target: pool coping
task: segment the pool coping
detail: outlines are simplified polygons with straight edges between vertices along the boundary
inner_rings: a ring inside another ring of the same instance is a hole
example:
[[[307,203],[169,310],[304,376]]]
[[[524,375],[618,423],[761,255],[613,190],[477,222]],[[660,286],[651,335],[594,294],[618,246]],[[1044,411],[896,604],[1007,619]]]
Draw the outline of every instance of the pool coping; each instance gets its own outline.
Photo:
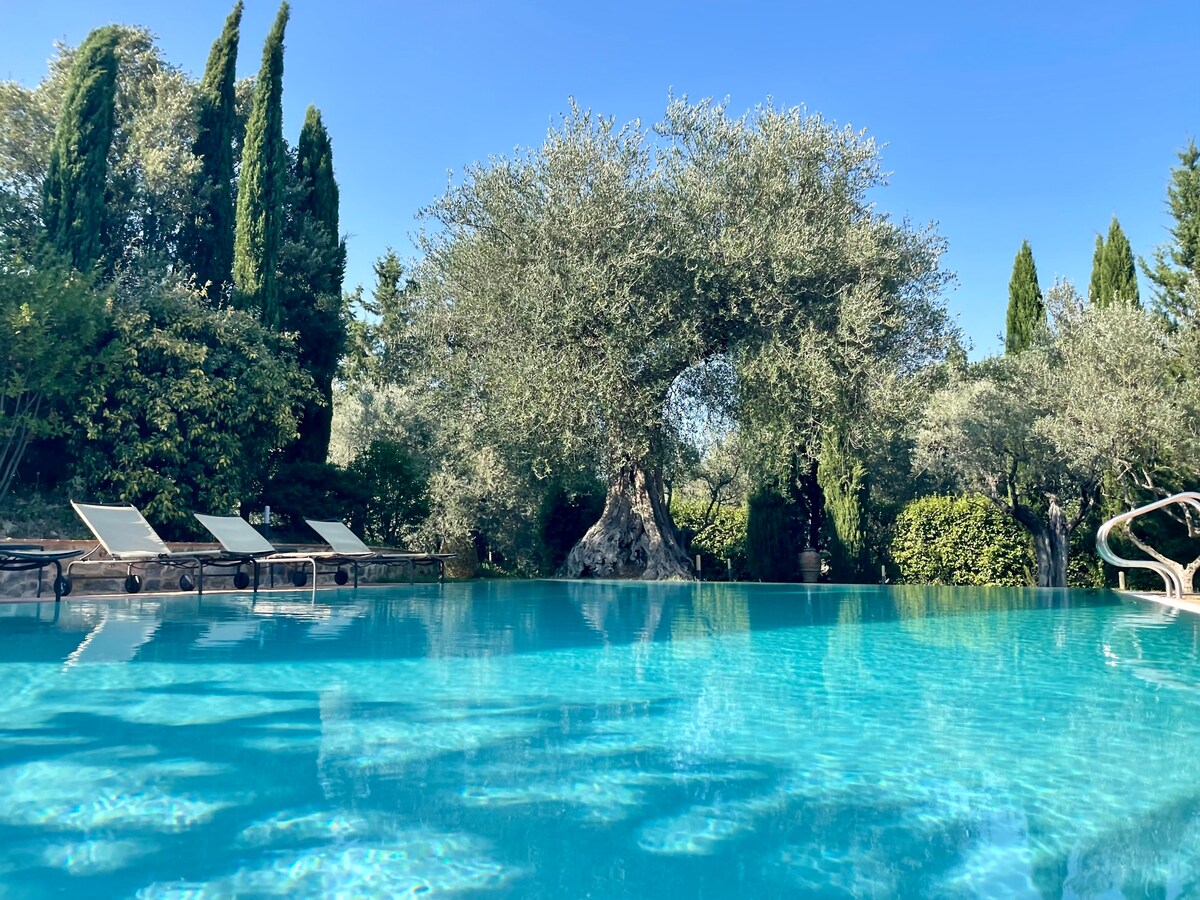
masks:
[[[1188,594],[1180,599],[1171,598],[1162,593],[1155,593],[1131,591],[1118,592],[1123,596],[1130,596],[1141,600],[1150,601],[1169,607],[1186,610],[1200,615],[1200,594]]]

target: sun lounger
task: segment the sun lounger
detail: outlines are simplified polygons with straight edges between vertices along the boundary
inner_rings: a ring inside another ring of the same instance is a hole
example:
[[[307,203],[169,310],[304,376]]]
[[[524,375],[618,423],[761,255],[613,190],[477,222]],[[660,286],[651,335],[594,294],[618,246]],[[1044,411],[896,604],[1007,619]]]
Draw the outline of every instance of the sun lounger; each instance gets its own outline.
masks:
[[[41,597],[42,583],[42,571],[49,563],[55,566],[56,574],[53,584],[56,601],[60,600],[67,585],[62,568],[62,561],[80,556],[83,550],[46,551],[41,545],[23,544],[0,544],[0,571],[38,571],[38,587],[37,596]]]
[[[302,587],[308,579],[303,567],[310,567],[314,592],[318,574],[333,574],[335,583],[342,585],[348,581],[348,575],[341,566],[341,555],[333,552],[303,552],[288,548],[276,548],[249,523],[237,516],[215,516],[196,513],[195,517],[220,543],[227,554],[243,556],[254,569],[253,589],[257,592],[260,582],[260,567],[281,564],[294,566],[291,582],[297,587]],[[318,567],[321,562],[334,562],[338,568],[323,571]],[[248,586],[240,583],[241,588]]]
[[[446,560],[453,558],[454,554],[436,554],[396,550],[375,551],[370,548],[350,529],[341,522],[305,519],[306,523],[326,541],[334,551],[353,567],[356,587],[359,566],[372,564],[393,565],[405,565],[408,569],[411,584],[416,565],[437,565],[439,581],[444,581],[444,564]]]
[[[73,574],[78,568],[108,566],[114,562],[126,565],[125,590],[133,594],[142,588],[142,574],[149,565],[165,566],[184,570],[180,578],[180,589],[190,591],[194,585],[203,592],[204,565],[240,566],[244,559],[230,557],[221,550],[173,552],[135,507],[83,504],[72,501],[73,508],[98,541],[98,546],[81,558],[68,563],[63,594],[71,593],[72,578],[107,577],[101,573]],[[109,558],[93,558],[101,547],[106,551]],[[197,576],[193,583],[192,573]]]

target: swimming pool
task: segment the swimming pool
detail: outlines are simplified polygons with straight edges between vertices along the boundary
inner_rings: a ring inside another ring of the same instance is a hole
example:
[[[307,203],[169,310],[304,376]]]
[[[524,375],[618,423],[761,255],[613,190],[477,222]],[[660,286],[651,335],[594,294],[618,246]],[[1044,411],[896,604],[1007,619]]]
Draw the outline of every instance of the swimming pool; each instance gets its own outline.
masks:
[[[1200,618],[1104,592],[545,582],[426,585],[266,596],[143,597],[0,607],[0,897],[147,897],[473,895],[537,897],[928,896],[1078,897],[1175,896],[1200,890]]]

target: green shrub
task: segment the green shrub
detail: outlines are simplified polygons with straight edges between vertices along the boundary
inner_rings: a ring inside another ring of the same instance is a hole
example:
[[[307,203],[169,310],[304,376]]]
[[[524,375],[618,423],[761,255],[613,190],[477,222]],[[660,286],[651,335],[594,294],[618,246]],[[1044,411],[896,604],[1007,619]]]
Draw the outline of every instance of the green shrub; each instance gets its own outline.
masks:
[[[427,476],[415,454],[401,442],[385,438],[376,438],[349,464],[348,471],[357,478],[365,499],[363,514],[363,536],[368,542],[395,547],[407,544],[411,533],[428,516]]]
[[[701,576],[710,579],[726,579],[731,563],[734,577],[739,579],[747,577],[745,546],[748,514],[745,506],[732,507],[724,506],[715,511],[712,521],[706,524],[704,520],[708,504],[700,500],[676,500],[671,509],[672,518],[683,535],[690,556],[701,555]]]
[[[889,553],[902,582],[953,585],[999,585],[1018,586],[1030,584],[1034,564],[1031,539],[1018,525],[981,494],[962,496],[930,496],[919,498],[907,504],[897,517]]]

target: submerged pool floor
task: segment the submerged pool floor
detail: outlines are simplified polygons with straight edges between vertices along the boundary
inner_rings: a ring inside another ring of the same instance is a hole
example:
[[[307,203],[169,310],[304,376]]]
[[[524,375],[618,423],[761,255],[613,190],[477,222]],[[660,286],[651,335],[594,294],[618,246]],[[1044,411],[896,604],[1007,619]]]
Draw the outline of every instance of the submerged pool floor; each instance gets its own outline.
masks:
[[[434,894],[527,897],[1177,897],[1200,893],[1200,617],[1103,592],[543,582],[422,585],[296,595],[135,598],[0,606],[0,897],[344,897]]]

